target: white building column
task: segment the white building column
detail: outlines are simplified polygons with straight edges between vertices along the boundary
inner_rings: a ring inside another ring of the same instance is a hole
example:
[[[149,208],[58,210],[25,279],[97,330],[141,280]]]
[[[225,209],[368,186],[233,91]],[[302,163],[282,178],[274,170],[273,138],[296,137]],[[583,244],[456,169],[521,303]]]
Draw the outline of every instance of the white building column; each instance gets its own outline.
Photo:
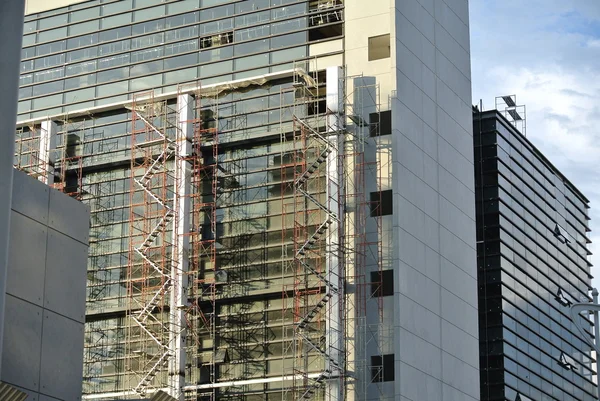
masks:
[[[329,304],[326,329],[327,349],[330,360],[327,367],[335,376],[327,382],[326,395],[327,401],[342,401],[344,392],[339,376],[343,374],[345,346],[344,338],[343,305],[344,300],[343,265],[340,243],[340,231],[343,227],[344,211],[340,201],[343,196],[342,192],[343,174],[340,165],[340,152],[344,152],[341,131],[343,124],[343,94],[342,67],[328,67],[326,71],[326,81],[328,142],[332,145],[331,150],[327,157],[327,208],[338,217],[338,221],[332,220],[327,238],[326,253],[327,279],[329,283],[327,290],[331,296]],[[338,367],[331,366],[335,363]]]
[[[187,303],[187,294],[190,246],[190,207],[191,165],[188,159],[192,152],[193,126],[192,122],[194,113],[192,96],[186,94],[178,96],[177,101],[178,118],[177,143],[175,161],[175,192],[173,208],[175,215],[173,241],[176,245],[172,259],[171,274],[173,285],[171,290],[170,309],[170,336],[169,347],[171,354],[169,366],[169,387],[171,391],[171,396],[180,401],[184,401],[185,369],[185,335],[186,323],[184,314]]]
[[[38,171],[39,173],[38,180],[50,186],[54,183],[54,176],[56,156],[55,152],[56,146],[57,125],[54,121],[46,120],[41,123],[39,158],[38,165]]]

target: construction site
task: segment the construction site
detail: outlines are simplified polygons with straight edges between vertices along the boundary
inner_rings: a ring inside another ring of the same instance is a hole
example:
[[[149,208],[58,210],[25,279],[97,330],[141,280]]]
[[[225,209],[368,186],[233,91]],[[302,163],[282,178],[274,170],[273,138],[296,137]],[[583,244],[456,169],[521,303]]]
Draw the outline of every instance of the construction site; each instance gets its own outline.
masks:
[[[393,399],[395,394],[385,392],[381,382],[393,380],[393,325],[384,307],[384,297],[393,291],[391,273],[392,249],[391,136],[380,136],[392,98],[382,95],[374,77],[349,76],[344,68],[310,69],[310,61],[295,64],[288,70],[205,86],[200,80],[179,85],[176,91],[158,94],[151,90],[135,94],[127,101],[30,121],[18,126],[15,167],[91,206],[90,251],[88,261],[83,400],[148,399],[160,389],[178,400],[340,400]]]

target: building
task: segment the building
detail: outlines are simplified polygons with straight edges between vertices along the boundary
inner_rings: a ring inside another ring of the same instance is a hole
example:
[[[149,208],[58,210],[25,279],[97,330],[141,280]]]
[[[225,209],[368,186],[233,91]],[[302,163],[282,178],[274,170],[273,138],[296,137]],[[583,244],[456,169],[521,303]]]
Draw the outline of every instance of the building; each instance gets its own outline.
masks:
[[[524,114],[515,110],[515,98],[506,96],[506,110],[474,111],[473,118],[476,176],[480,336],[481,400],[597,400],[590,340],[582,337],[570,318],[570,306],[576,302],[590,302],[591,270],[588,231],[588,200],[512,123],[523,123]],[[592,332],[588,318],[587,327]]]
[[[468,12],[468,1],[316,0],[93,0],[61,3],[61,8],[51,9],[42,2],[29,2],[25,25],[15,164],[88,204],[92,211],[88,273],[83,399],[147,398],[161,388],[179,400],[354,399],[479,399],[475,229]]]
[[[2,381],[18,389],[28,396],[27,400],[52,400],[69,401],[81,399],[84,343],[86,263],[88,251],[89,219],[89,207],[49,187],[20,171],[14,171],[14,178],[10,227],[8,269],[6,284],[6,299],[4,313],[4,346],[1,354],[2,366]]]

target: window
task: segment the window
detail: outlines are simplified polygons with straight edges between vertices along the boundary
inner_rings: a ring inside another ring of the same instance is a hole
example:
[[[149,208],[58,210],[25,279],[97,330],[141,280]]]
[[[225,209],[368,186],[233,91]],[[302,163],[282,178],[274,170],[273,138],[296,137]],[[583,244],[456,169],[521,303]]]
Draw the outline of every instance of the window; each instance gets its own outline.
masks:
[[[380,356],[378,355],[371,356],[371,366],[372,382],[379,382],[394,381],[394,354],[389,354]]]
[[[390,34],[377,36],[368,38],[368,60],[370,61],[388,58],[390,57]]]
[[[571,243],[570,239],[568,238],[570,237],[566,230],[558,224],[556,224],[554,229],[553,232],[554,235],[562,244]]]
[[[372,297],[392,296],[394,291],[394,283],[393,270],[389,269],[387,270],[379,271],[375,271],[370,273],[371,283],[371,291]]]
[[[558,359],[558,361],[559,365],[568,370],[574,371],[578,370],[577,366],[576,365],[577,362],[569,355],[563,352],[562,351]]]
[[[218,34],[211,36],[205,37],[200,39],[200,48],[202,49],[206,48],[219,46],[231,43],[233,42],[233,32],[228,32],[224,33]]]
[[[386,215],[391,215],[393,212],[392,198],[393,198],[391,189],[390,190],[382,191],[371,192],[370,197],[370,207],[371,217],[378,217]]]
[[[370,113],[370,136],[373,137],[383,135],[391,135],[392,128],[391,127],[391,111],[383,111],[379,113]]]

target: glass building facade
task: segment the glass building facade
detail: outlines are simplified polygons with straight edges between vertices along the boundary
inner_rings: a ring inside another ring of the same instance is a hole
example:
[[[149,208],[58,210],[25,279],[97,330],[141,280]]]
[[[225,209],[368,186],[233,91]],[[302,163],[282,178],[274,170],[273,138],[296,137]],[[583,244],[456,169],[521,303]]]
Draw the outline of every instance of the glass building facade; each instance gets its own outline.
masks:
[[[314,379],[325,363],[322,355],[325,315],[322,311],[310,319],[312,349],[307,348],[303,368],[298,369],[294,324],[326,295],[319,279],[324,269],[324,238],[317,242],[307,263],[314,269],[300,308],[295,310],[293,290],[299,279],[294,269],[294,248],[297,238],[319,229],[323,215],[317,201],[324,202],[324,164],[313,173],[304,188],[317,203],[294,208],[293,184],[299,172],[321,157],[323,144],[310,139],[281,138],[280,132],[296,132],[292,119],[310,119],[318,131],[325,129],[324,71],[311,73],[311,92],[301,96],[297,75],[288,71],[309,70],[309,44],[342,39],[343,1],[290,0],[186,0],[165,2],[161,0],[92,0],[26,17],[22,56],[15,166],[35,174],[40,156],[41,121],[49,118],[56,123],[55,185],[91,206],[90,250],[88,268],[83,394],[94,399],[126,397],[152,390],[168,382],[168,367],[153,368],[161,351],[154,338],[168,343],[168,335],[159,330],[170,322],[167,298],[154,306],[152,293],[164,283],[159,275],[143,270],[153,263],[171,263],[171,257],[153,254],[144,260],[131,249],[143,236],[139,224],[162,224],[148,209],[157,206],[142,187],[135,187],[135,140],[148,135],[144,122],[173,138],[177,117],[177,94],[187,87],[209,87],[225,82],[243,82],[254,77],[269,77],[208,95],[193,106],[195,132],[211,129],[218,134],[218,147],[194,142],[195,156],[219,170],[193,179],[192,219],[198,231],[190,234],[196,263],[189,278],[186,349],[186,382],[201,389],[186,392],[186,399],[292,399],[302,385],[279,381],[269,382],[268,377],[297,374],[301,370]],[[161,112],[143,112],[130,105],[139,92],[155,99],[152,106]],[[175,240],[165,229],[153,246],[169,256],[173,251]],[[143,304],[152,305],[148,329],[132,320],[132,310],[144,311]],[[258,384],[215,387],[214,383],[260,379]],[[216,268],[227,273],[227,286],[207,285],[216,282]],[[168,172],[161,179],[165,188],[173,185],[175,177]],[[306,214],[300,231],[294,213]],[[174,171],[174,160],[167,160],[164,171]],[[207,247],[207,235],[219,239]],[[205,208],[212,202],[212,216]],[[314,397],[324,397],[321,389]]]
[[[592,330],[589,317],[580,317],[590,333],[590,338],[583,338],[571,320],[568,309],[574,302],[591,302],[591,264],[589,260],[588,200],[506,119],[495,110],[482,112],[474,110],[473,121],[476,172],[477,225],[479,288],[481,400],[559,400],[568,401],[597,399],[592,353],[589,343]]]
[[[342,1],[294,0],[186,0],[165,2],[161,0],[88,1],[38,14],[28,15],[25,19],[21,69],[18,120],[54,115],[131,99],[131,94],[152,88],[158,94],[176,90],[178,84],[202,78],[204,84],[234,80],[289,69],[293,62],[308,58],[308,44],[342,36],[343,7]]]
[[[438,399],[451,392],[464,401],[478,400],[477,313],[468,16],[466,3],[435,0],[420,3],[402,0],[60,0],[71,5],[54,9],[38,0],[28,0],[32,14],[26,15],[21,73],[15,165],[91,206],[83,392],[83,400],[148,399],[157,389],[184,391],[186,400],[363,400]],[[188,232],[178,231],[186,208],[173,212],[185,197],[190,206]],[[188,268],[180,268],[182,244],[189,240]],[[173,288],[185,288],[182,304],[172,300]],[[179,190],[182,177],[190,178],[189,192]],[[185,366],[175,366],[181,348],[185,350]],[[171,326],[175,314],[181,314],[185,325]]]

